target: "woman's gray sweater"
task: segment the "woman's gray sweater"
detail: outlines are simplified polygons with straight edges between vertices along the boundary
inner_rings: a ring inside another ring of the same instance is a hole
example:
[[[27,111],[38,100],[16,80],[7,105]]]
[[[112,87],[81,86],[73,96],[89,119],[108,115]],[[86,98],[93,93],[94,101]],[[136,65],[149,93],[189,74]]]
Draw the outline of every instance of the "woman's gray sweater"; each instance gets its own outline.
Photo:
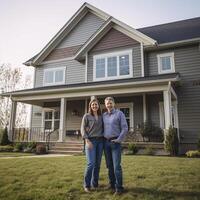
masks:
[[[98,116],[98,120],[92,115],[88,113],[86,113],[83,117],[81,127],[81,134],[83,138],[101,137],[103,136],[103,123],[102,116]]]

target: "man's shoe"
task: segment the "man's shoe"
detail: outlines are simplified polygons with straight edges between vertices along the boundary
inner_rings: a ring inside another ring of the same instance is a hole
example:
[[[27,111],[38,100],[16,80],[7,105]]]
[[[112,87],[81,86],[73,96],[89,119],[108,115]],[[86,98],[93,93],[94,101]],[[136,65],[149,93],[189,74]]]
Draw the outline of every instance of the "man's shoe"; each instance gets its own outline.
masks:
[[[88,193],[91,192],[90,188],[85,187],[84,190],[84,191]]]

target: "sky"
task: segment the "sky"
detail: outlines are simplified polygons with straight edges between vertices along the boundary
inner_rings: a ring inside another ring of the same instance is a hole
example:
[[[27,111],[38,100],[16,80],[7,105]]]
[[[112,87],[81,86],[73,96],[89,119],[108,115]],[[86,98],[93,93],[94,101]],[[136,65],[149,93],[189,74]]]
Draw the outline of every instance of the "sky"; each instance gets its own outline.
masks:
[[[85,1],[80,0],[0,0],[0,63],[9,63],[14,67],[21,67],[25,74],[32,74],[33,72],[32,68],[23,66],[24,62],[39,52],[50,40],[69,19],[79,8]],[[171,22],[196,17],[200,17],[200,0],[88,0],[87,2],[100,9],[106,12],[112,16],[130,25],[135,28],[137,28]]]

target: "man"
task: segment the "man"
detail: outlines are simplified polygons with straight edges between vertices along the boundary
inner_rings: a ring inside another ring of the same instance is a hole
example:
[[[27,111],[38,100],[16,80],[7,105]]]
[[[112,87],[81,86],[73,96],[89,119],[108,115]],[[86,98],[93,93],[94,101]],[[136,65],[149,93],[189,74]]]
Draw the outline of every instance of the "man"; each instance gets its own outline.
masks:
[[[128,131],[128,127],[125,116],[121,111],[114,108],[115,104],[114,99],[111,97],[107,97],[105,100],[105,106],[107,110],[103,115],[105,144],[104,147],[106,162],[106,164],[108,169],[109,183],[110,183],[109,188],[114,189],[115,191],[115,195],[120,195],[123,191],[123,179],[122,175],[121,158],[121,143],[123,140]]]

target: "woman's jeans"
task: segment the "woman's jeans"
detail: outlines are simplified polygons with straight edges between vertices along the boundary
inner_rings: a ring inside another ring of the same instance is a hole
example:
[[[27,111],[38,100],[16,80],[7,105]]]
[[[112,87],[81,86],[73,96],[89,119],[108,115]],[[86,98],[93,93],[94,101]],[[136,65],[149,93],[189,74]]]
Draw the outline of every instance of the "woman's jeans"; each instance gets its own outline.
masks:
[[[90,188],[91,187],[98,187],[98,185],[99,175],[101,162],[103,150],[103,138],[90,138],[89,140],[92,142],[93,146],[90,150],[87,146],[86,144],[85,151],[87,160],[87,164],[84,177],[84,187]]]
[[[123,184],[122,175],[121,158],[121,145],[120,143],[116,143],[106,140],[104,145],[105,149],[104,148],[106,163],[108,170],[109,181],[111,188],[115,189],[117,191],[123,191]]]

